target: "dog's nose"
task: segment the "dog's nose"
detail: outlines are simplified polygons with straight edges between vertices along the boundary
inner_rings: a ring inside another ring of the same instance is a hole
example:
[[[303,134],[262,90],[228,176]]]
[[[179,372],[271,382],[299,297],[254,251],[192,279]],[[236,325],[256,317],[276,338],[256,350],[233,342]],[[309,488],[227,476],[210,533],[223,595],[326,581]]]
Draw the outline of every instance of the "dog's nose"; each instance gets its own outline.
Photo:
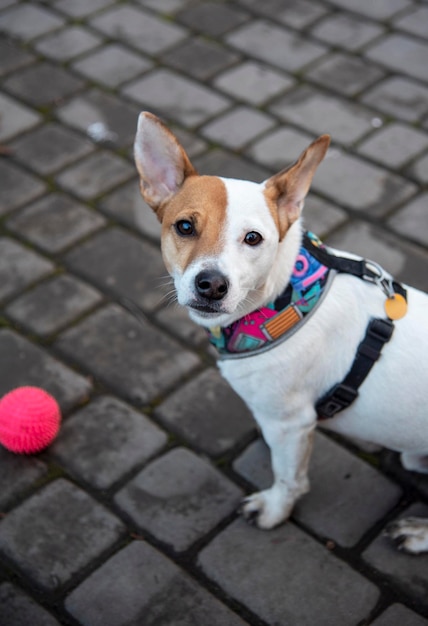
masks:
[[[220,300],[227,294],[228,288],[228,282],[225,276],[216,270],[207,270],[199,273],[195,279],[195,285],[198,294],[204,298],[211,300]]]

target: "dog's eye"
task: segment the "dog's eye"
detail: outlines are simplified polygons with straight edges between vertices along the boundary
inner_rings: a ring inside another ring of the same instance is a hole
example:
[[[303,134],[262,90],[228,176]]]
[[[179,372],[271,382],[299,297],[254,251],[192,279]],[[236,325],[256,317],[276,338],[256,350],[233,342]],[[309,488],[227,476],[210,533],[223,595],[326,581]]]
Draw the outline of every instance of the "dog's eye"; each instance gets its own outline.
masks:
[[[245,236],[244,241],[247,245],[254,246],[255,246],[261,243],[263,239],[262,234],[261,236],[258,232],[252,231],[248,232]]]
[[[178,234],[182,236],[191,236],[195,234],[195,231],[194,226],[192,222],[188,220],[180,220],[175,223],[175,228]]]

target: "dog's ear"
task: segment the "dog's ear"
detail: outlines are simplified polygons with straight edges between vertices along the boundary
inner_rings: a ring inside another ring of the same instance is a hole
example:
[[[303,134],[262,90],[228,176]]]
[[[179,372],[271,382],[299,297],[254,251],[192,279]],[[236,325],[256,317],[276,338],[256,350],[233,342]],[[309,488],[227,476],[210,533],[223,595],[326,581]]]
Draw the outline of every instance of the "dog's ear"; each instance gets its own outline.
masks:
[[[304,200],[309,190],[313,177],[318,166],[323,159],[326,153],[330,143],[330,139],[329,135],[323,135],[316,140],[303,152],[295,163],[286,169],[267,180],[265,184],[265,193],[267,198],[272,202],[276,203],[278,214],[281,240],[290,226],[300,215],[303,207]]]
[[[163,124],[159,118],[148,112],[143,112],[139,114],[138,125],[134,146],[134,154],[136,166],[140,176],[140,185],[142,196],[147,203],[156,213],[159,219],[162,219],[163,207],[168,200],[179,190],[187,176],[195,175],[196,171],[193,167],[185,151],[171,131]]]

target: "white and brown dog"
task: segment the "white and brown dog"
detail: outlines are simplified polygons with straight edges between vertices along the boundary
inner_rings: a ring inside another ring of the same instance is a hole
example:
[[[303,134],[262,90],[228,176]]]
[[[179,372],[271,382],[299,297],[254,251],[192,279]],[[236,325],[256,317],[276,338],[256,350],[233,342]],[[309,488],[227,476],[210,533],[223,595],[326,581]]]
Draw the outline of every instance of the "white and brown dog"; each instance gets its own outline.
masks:
[[[297,499],[309,489],[307,474],[314,429],[321,411],[325,428],[352,437],[363,439],[400,452],[403,465],[409,470],[428,472],[428,415],[426,404],[428,377],[428,295],[411,288],[403,289],[375,264],[323,247],[315,237],[302,233],[301,211],[314,174],[329,146],[327,134],[314,141],[292,166],[261,183],[198,175],[181,145],[157,117],[149,113],[140,114],[135,144],[135,160],[141,179],[141,193],[162,224],[162,251],[166,266],[173,279],[179,303],[188,309],[191,319],[210,330],[213,341],[222,353],[218,364],[224,377],[250,408],[271,451],[274,480],[273,487],[245,498],[242,509],[245,517],[253,520],[260,528],[269,529],[287,519]],[[428,521],[409,519],[395,525],[391,531],[403,549],[416,553],[428,550]],[[387,340],[378,363],[374,364]]]

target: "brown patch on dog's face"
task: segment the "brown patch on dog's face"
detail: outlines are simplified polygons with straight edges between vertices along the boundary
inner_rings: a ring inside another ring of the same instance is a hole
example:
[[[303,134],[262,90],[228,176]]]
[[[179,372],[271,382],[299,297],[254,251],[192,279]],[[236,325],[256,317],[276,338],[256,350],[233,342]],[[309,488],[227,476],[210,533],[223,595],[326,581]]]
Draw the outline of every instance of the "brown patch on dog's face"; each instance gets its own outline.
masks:
[[[195,258],[211,257],[217,255],[223,246],[223,233],[226,219],[227,203],[227,194],[225,185],[220,178],[212,176],[189,176],[185,181],[178,193],[168,202],[163,213],[162,228],[162,249],[165,263],[168,270],[179,268],[182,273]],[[189,222],[192,226],[193,230],[192,234],[184,235],[177,230],[177,224],[182,221]]]

